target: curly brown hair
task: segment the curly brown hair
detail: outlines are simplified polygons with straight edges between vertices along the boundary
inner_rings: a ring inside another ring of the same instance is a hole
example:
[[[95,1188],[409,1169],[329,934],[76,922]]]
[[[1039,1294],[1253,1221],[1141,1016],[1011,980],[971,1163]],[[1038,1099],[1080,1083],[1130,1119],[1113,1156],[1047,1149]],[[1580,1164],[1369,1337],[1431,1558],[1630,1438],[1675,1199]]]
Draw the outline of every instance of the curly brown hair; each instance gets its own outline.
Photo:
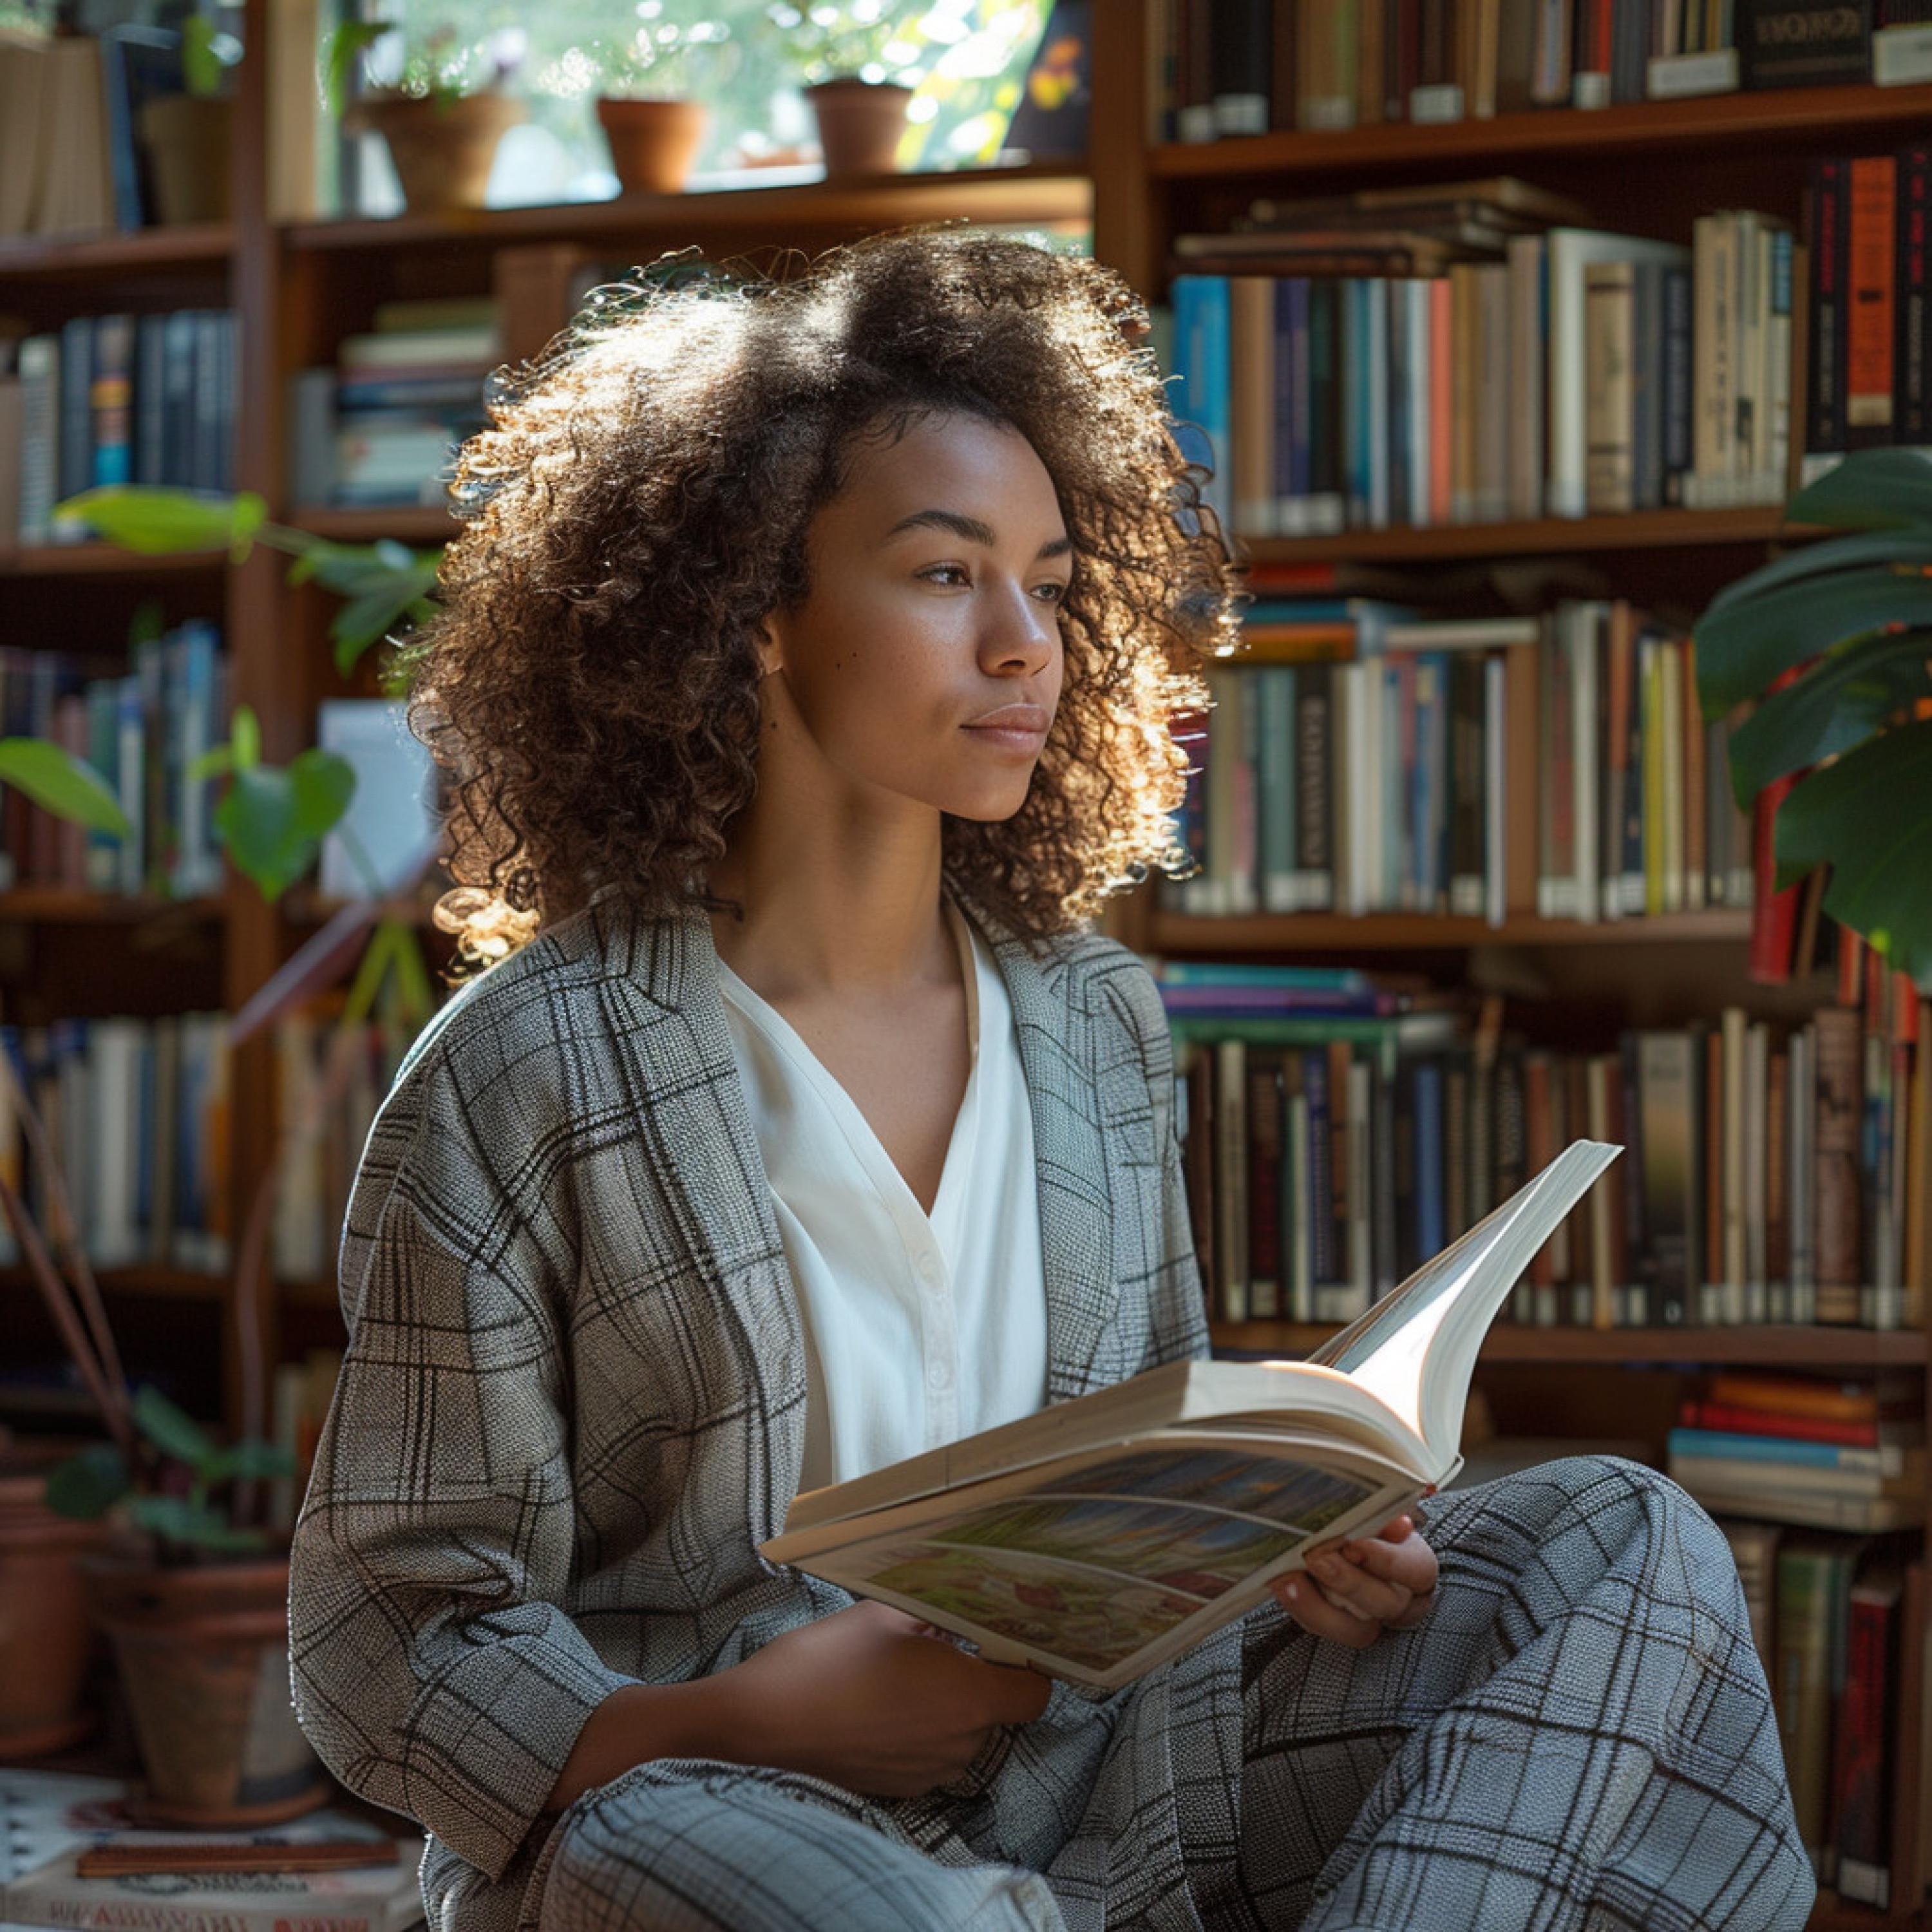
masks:
[[[700,881],[758,784],[759,620],[809,595],[806,538],[814,514],[842,488],[859,432],[914,413],[966,412],[1019,430],[1054,483],[1076,566],[1063,608],[1063,695],[1021,809],[998,823],[945,817],[941,850],[949,886],[1030,940],[1071,929],[1153,868],[1185,869],[1170,816],[1183,797],[1186,758],[1168,730],[1173,713],[1207,704],[1201,666],[1233,650],[1246,592],[1193,465],[1178,442],[1142,302],[1111,268],[956,223],[922,223],[830,249],[794,274],[800,251],[782,250],[771,269],[680,251],[599,290],[533,362],[497,371],[485,391],[489,424],[459,450],[450,499],[464,524],[443,554],[436,612],[397,652],[410,728],[452,778],[437,924],[460,937],[451,976],[488,966],[609,887],[652,917],[709,898]]]

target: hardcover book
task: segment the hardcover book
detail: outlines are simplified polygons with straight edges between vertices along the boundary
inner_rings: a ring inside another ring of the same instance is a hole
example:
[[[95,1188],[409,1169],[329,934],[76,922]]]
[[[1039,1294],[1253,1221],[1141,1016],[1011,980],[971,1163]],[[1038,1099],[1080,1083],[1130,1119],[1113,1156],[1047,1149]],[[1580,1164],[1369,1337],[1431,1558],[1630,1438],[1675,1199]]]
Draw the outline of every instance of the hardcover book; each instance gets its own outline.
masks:
[[[1078,1684],[1109,1690],[1136,1679],[1252,1609],[1312,1545],[1378,1528],[1455,1474],[1471,1372],[1484,1334],[1534,1255],[1622,1150],[1608,1143],[1579,1139],[1484,1219],[1425,1264],[1304,1362],[1180,1361],[794,1500],[784,1532],[760,1545],[761,1555],[898,1608],[973,1644],[990,1660],[1025,1664]]]

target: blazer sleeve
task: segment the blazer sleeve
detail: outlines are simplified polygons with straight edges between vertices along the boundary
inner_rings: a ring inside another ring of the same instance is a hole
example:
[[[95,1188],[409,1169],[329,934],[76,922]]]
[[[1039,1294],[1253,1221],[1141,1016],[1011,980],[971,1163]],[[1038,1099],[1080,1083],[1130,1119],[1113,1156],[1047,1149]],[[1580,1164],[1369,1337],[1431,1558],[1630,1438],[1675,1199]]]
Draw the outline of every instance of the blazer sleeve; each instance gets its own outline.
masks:
[[[364,1800],[411,1816],[495,1882],[519,1851],[592,1710],[631,1678],[608,1668],[560,1604],[573,1576],[574,1506],[566,1334],[568,1240],[484,1157],[475,1114],[440,1054],[400,1078],[365,1144],[343,1232],[341,1285],[348,1344],[291,1544],[289,1610],[290,1680],[297,1720],[330,1772]]]
[[[1211,1344],[1188,1202],[1175,1110],[1172,1040],[1158,988],[1142,962],[1130,954],[1134,963],[1126,974],[1147,1072],[1154,1141],[1159,1173],[1155,1209],[1158,1262],[1150,1291],[1151,1339],[1143,1370],[1180,1358],[1209,1359]]]

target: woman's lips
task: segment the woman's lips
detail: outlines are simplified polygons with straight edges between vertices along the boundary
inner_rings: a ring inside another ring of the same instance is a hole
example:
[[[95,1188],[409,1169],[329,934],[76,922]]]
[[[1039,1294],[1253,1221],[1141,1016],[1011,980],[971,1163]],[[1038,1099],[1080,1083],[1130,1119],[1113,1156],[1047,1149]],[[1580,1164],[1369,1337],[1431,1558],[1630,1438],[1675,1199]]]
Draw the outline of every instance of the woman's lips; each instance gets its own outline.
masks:
[[[1000,747],[1017,752],[1031,754],[1040,750],[1047,734],[1045,728],[1024,728],[1010,726],[975,725],[962,728],[970,734]]]

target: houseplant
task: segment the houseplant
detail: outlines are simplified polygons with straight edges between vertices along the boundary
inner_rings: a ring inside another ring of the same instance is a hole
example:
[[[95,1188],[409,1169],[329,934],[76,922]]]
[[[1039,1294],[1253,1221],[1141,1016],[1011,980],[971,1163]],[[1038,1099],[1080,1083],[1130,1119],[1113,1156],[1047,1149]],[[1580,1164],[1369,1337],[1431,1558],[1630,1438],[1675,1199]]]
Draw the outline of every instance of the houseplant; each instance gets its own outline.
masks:
[[[260,1311],[278,1182],[287,1161],[340,1097],[351,1058],[334,1049],[302,1117],[287,1122],[246,1216],[232,1288],[243,1368],[242,1439],[224,1448],[151,1388],[129,1396],[100,1296],[46,1132],[1,1053],[0,1102],[16,1111],[46,1187],[50,1241],[1,1176],[0,1207],[110,1435],[45,1478],[46,1510],[77,1525],[115,1520],[112,1538],[73,1560],[90,1583],[94,1614],[113,1639],[150,1786],[146,1808],[157,1822],[211,1826],[270,1822],[322,1802],[328,1785],[293,1718],[286,1690],[286,1556],[255,1523],[260,1480],[292,1472],[286,1456],[260,1439],[265,1406]],[[339,820],[353,793],[353,770],[335,754],[309,751],[280,770],[263,764],[254,713],[238,706],[229,742],[204,754],[188,776],[230,779],[213,824],[236,865],[272,901],[314,861],[325,832],[338,828],[372,892],[340,911],[273,976],[230,1023],[232,1046],[356,968],[334,1042],[350,1041],[386,986],[410,1024],[428,1019],[431,995],[410,925],[382,908],[368,860]],[[146,554],[225,548],[240,554],[258,539],[297,554],[290,574],[325,583],[346,598],[333,627],[338,662],[346,668],[399,620],[424,610],[435,559],[395,545],[335,546],[266,522],[260,499],[132,488],[88,492],[54,513]],[[0,740],[0,776],[58,814],[124,837],[129,829],[109,790],[86,764],[43,740]]]
[[[412,213],[482,208],[497,144],[504,130],[527,118],[524,104],[502,89],[512,64],[490,55],[482,45],[464,42],[454,28],[444,25],[420,35],[387,22],[347,21],[332,32],[326,50],[326,90],[332,108],[349,132],[380,132],[387,143],[406,205]],[[361,56],[371,46],[393,38],[400,58],[394,78],[352,100],[347,99],[349,80]]]
[[[798,5],[775,0],[763,16],[765,30],[776,35],[817,119],[826,175],[893,172],[914,84],[922,75],[919,47],[899,29],[886,0],[850,0],[850,4]]]
[[[625,194],[675,193],[682,190],[709,119],[709,110],[698,89],[716,86],[724,77],[722,56],[729,45],[728,28],[720,21],[689,23],[644,21],[627,39],[598,42],[586,50],[598,73],[596,113],[609,145],[613,166]]]
[[[164,224],[224,221],[231,213],[230,157],[232,146],[232,92],[231,77],[242,52],[240,43],[204,15],[190,15],[181,27],[183,91],[146,100],[138,110],[139,133],[149,160],[158,219]]]
[[[1772,794],[1777,889],[1789,887],[1822,864],[1830,866],[1822,909],[1863,937],[1888,962],[1932,989],[1932,903],[1924,855],[1932,846],[1932,461],[1912,449],[1858,451],[1788,502],[1788,521],[1846,532],[1794,550],[1725,589],[1712,602],[1695,630],[1699,700],[1707,719],[1755,699],[1755,709],[1730,736],[1730,773],[1736,798],[1748,810],[1762,792]]]

